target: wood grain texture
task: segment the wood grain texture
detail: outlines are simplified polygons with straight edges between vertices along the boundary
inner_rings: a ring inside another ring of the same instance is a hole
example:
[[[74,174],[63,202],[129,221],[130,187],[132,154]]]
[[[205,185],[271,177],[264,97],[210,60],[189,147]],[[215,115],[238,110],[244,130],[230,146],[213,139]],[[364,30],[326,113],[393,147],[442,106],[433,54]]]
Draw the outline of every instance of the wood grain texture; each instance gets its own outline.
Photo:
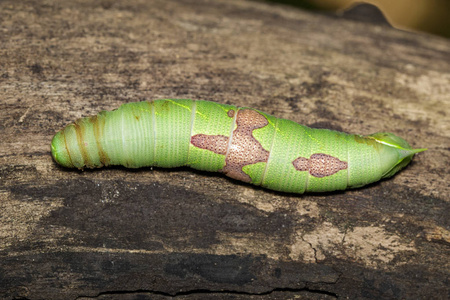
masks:
[[[431,292],[436,300],[449,298],[450,199],[449,177],[450,151],[450,41],[433,36],[403,32],[386,27],[328,17],[286,7],[247,1],[168,0],[142,1],[32,1],[0,1],[0,294],[5,299],[137,299],[196,298],[277,299],[300,297],[307,299],[357,298],[362,299],[428,299]],[[417,156],[411,165],[392,179],[365,188],[336,193],[297,196],[266,191],[213,174],[184,170],[110,168],[83,172],[61,169],[51,159],[49,144],[54,133],[70,121],[130,102],[159,98],[203,99],[254,108],[313,127],[322,127],[363,134],[387,130],[406,138],[413,147],[429,147],[429,151]]]

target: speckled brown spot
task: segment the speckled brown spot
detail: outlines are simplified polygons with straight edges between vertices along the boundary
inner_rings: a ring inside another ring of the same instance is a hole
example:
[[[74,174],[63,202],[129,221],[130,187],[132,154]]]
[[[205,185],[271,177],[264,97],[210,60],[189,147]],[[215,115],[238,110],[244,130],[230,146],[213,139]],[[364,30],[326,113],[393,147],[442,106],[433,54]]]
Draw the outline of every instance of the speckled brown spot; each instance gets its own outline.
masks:
[[[309,159],[303,157],[299,157],[293,161],[293,164],[296,169],[296,170],[301,171],[309,171]]]
[[[347,169],[348,165],[347,162],[339,160],[338,158],[326,154],[320,153],[312,154],[309,159],[303,157],[299,157],[292,162],[296,170],[301,171],[308,171],[312,176],[320,178],[332,175],[336,173],[341,170]]]
[[[229,141],[228,137],[221,135],[210,135],[198,134],[191,137],[191,143],[198,148],[209,150],[219,154],[226,154],[225,165],[220,171],[232,178],[246,182],[251,182],[250,176],[243,172],[242,168],[246,165],[250,165],[260,162],[267,162],[269,156],[269,152],[263,148],[261,144],[253,136],[253,130],[266,126],[268,122],[266,118],[256,111],[248,109],[242,109],[237,112],[236,123],[236,128],[233,132],[233,136],[229,150],[227,151]],[[227,112],[230,117],[230,111]]]
[[[237,128],[234,130],[230,148],[227,154],[226,160],[226,164],[222,170],[229,177],[247,182],[251,182],[250,176],[243,172],[242,168],[246,165],[250,165],[260,162],[267,162],[269,156],[269,152],[263,148],[261,144],[253,136],[253,130],[266,126],[268,123],[267,119],[262,115],[256,111],[248,109],[238,110],[236,121]]]
[[[198,134],[191,137],[191,143],[195,146],[199,148],[208,150],[213,152],[219,154],[225,155],[227,150],[228,142],[229,138],[225,136],[221,135],[210,135]]]
[[[235,113],[236,112],[232,109],[230,109],[229,111],[228,109],[227,115],[231,118],[233,118]]]

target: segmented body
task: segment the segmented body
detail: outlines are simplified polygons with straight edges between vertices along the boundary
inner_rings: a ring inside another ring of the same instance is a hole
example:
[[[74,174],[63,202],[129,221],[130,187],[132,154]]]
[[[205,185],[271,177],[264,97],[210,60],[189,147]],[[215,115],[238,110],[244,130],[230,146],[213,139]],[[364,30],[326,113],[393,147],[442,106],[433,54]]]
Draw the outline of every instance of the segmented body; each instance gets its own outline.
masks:
[[[80,119],[69,125],[55,135],[52,144],[52,153],[56,161],[65,167],[93,168],[111,165],[121,165],[132,168],[155,166],[169,168],[183,166],[188,166],[200,170],[221,172],[232,178],[279,191],[302,193],[306,191],[329,191],[361,186],[378,180],[384,176],[404,158],[413,155],[408,148],[402,148],[403,154],[395,155],[391,153],[392,145],[386,145],[372,136],[361,136],[323,129],[313,129],[285,119],[277,118],[254,109],[243,108],[206,101],[164,99],[152,101],[125,104],[116,110],[109,112],[101,112],[96,116]]]

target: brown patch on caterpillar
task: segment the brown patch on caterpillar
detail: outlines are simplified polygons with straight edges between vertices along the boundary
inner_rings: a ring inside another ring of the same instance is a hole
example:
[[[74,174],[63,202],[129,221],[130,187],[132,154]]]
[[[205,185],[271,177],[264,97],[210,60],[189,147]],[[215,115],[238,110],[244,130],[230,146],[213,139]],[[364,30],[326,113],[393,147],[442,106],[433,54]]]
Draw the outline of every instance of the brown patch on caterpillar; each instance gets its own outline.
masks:
[[[83,119],[80,119],[76,121],[72,124],[74,125],[77,138],[77,140],[83,160],[83,165],[85,165],[89,168],[91,168],[95,165],[90,161],[87,151],[85,143],[84,134],[85,136],[84,127],[81,121]]]
[[[230,109],[229,111],[228,109],[227,115],[231,118],[233,118],[235,113],[236,112],[232,109]]]
[[[110,158],[109,160],[109,158],[104,151],[102,146],[100,142],[105,124],[105,121],[103,115],[100,119],[99,116],[101,116],[102,112],[99,115],[93,116],[87,119],[93,124],[93,128],[94,136],[98,150],[99,158],[101,165],[97,166],[100,167],[109,165]]]
[[[267,162],[269,156],[269,152],[263,148],[261,144],[253,136],[253,130],[267,126],[268,122],[266,118],[256,111],[248,109],[238,110],[236,121],[236,128],[233,132],[233,136],[230,147],[228,151],[229,137],[221,135],[210,135],[198,134],[191,137],[191,143],[195,146],[199,148],[208,150],[218,154],[226,155],[225,166],[219,171],[232,178],[246,182],[251,182],[250,176],[243,172],[242,168],[246,165],[250,165],[260,162]],[[230,110],[227,113],[231,118],[230,111],[234,114],[234,110]]]
[[[225,136],[221,135],[212,135],[198,134],[191,137],[191,142],[194,146],[199,148],[208,150],[218,154],[226,155],[226,152],[229,138]]]
[[[334,174],[341,170],[349,168],[347,162],[339,160],[338,158],[325,154],[321,153],[317,153],[312,155],[311,155],[309,159],[303,157],[299,157],[292,162],[295,169],[299,171],[308,171],[312,176],[320,178],[333,175]]]
[[[293,161],[293,164],[296,170],[301,171],[309,171],[309,159],[303,157],[299,157]]]
[[[62,130],[62,134],[64,139],[64,145],[70,161],[71,166],[74,167],[74,166],[69,150],[67,143],[66,135],[65,133],[65,129],[68,127],[66,126],[67,127]]]
[[[380,144],[373,138],[368,137],[364,136],[357,135],[353,135],[354,139],[357,143],[366,144],[370,146],[372,146],[376,148],[379,147]]]
[[[221,171],[232,178],[246,182],[251,182],[250,176],[243,172],[242,168],[246,165],[250,165],[260,162],[267,162],[269,156],[269,152],[263,148],[260,142],[253,137],[253,130],[264,127],[269,124],[268,123],[267,119],[262,115],[256,111],[249,109],[238,110],[236,121],[237,128],[233,132],[233,136],[229,150],[226,157],[226,163],[224,167]]]

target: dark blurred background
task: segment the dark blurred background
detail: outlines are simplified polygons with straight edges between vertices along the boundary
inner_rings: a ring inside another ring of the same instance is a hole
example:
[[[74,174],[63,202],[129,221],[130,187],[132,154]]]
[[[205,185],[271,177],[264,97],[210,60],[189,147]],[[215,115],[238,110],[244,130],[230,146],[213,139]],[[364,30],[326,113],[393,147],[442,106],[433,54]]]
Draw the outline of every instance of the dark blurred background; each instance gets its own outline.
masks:
[[[450,0],[349,0],[266,0],[269,2],[274,2],[286,4],[306,9],[319,11],[335,15],[336,16],[367,22],[380,23],[386,23],[386,20],[391,26],[403,30],[427,32],[432,34],[450,38]]]

